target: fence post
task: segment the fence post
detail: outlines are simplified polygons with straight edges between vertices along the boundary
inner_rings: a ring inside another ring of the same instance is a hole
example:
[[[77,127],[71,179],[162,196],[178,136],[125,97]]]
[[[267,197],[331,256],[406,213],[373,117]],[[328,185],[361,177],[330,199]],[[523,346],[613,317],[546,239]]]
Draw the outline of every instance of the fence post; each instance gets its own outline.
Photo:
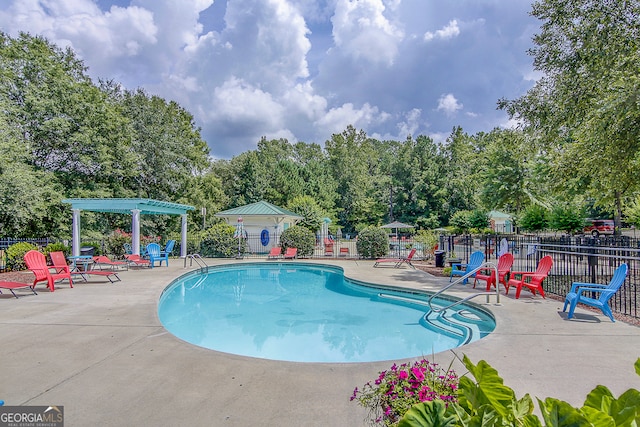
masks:
[[[588,242],[589,248],[588,264],[590,279],[591,283],[596,283],[597,273],[598,258],[596,255],[596,240],[594,237],[590,237]]]

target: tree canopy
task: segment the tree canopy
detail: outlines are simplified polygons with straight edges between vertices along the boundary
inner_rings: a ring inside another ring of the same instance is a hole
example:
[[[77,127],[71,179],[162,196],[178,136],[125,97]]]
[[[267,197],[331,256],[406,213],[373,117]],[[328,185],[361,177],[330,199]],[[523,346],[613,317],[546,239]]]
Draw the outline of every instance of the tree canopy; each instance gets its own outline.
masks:
[[[84,66],[71,49],[60,49],[42,37],[22,34],[14,39],[0,32],[0,157],[0,185],[0,226],[5,237],[70,236],[70,213],[60,200],[71,197],[146,197],[194,205],[197,209],[189,213],[192,231],[214,224],[202,215],[262,200],[303,213],[307,226],[313,229],[323,217],[331,218],[331,226],[349,233],[396,220],[415,225],[418,230],[465,224],[472,217],[479,219],[467,227],[482,228],[489,210],[501,210],[515,216],[526,229],[537,230],[550,225],[573,230],[585,211],[620,219],[623,212],[636,222],[640,189],[640,107],[639,8],[638,1],[543,0],[534,2],[531,13],[541,21],[540,32],[534,37],[533,64],[543,77],[522,97],[497,103],[522,125],[516,129],[496,129],[471,135],[455,126],[446,140],[439,143],[427,135],[408,135],[404,141],[378,140],[351,126],[320,143],[261,138],[255,148],[228,159],[213,160],[192,115],[174,101],[162,99],[141,89],[128,90],[111,80],[92,82]],[[87,214],[83,219],[83,232],[103,233],[130,226],[128,217]],[[143,218],[143,233],[162,234],[174,227],[177,217]]]

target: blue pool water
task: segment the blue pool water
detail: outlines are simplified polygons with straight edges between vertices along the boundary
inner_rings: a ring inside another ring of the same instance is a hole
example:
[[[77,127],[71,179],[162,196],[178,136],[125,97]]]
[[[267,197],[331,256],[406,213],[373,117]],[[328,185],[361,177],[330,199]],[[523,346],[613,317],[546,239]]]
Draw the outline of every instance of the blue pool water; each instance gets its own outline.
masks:
[[[179,278],[166,288],[160,299],[158,311],[160,320],[168,331],[189,343],[218,351],[266,359],[302,362],[359,362],[392,360],[431,355],[483,337],[494,329],[495,322],[491,314],[475,306],[461,305],[449,314],[455,324],[445,323],[445,331],[438,328],[443,323],[424,317],[429,308],[425,304],[428,295],[354,282],[344,277],[341,267],[299,263],[253,263],[212,267],[204,274],[193,272]],[[445,301],[440,304],[448,305],[452,300]]]

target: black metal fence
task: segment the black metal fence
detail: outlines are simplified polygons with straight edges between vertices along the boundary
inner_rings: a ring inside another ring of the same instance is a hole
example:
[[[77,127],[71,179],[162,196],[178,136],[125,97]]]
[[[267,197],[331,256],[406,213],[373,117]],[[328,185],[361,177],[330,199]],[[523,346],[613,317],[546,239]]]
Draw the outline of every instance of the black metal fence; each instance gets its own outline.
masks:
[[[553,267],[543,286],[546,293],[563,297],[567,294],[573,282],[580,282],[605,284],[609,282],[615,269],[622,263],[627,263],[629,267],[628,275],[623,285],[610,301],[611,311],[636,318],[640,318],[638,308],[640,301],[640,240],[626,236],[604,236],[597,238],[586,236],[563,236],[555,237],[508,235],[494,235],[481,237],[465,236],[448,236],[441,239],[442,248],[466,261],[472,252],[479,250],[484,251],[486,260],[495,260],[504,248],[514,254],[513,271],[534,271],[539,260],[547,254],[553,258]]]
[[[570,236],[548,237],[543,236],[506,234],[475,236],[471,235],[447,236],[440,236],[439,249],[445,251],[447,258],[454,256],[464,262],[468,261],[470,254],[479,250],[484,252],[486,261],[497,260],[498,254],[505,250],[514,254],[513,271],[534,271],[539,260],[547,254],[553,258],[553,267],[543,285],[546,293],[564,297],[573,282],[608,283],[617,267],[622,263],[628,263],[629,272],[624,284],[609,303],[614,312],[640,319],[638,308],[640,304],[640,239],[623,236],[602,236],[598,238],[587,236]],[[340,239],[329,242],[322,238],[318,238],[313,253],[309,258],[322,259],[338,258],[355,259],[359,258],[355,239]],[[272,247],[279,243],[279,235],[272,234],[267,242],[259,235],[249,235],[238,241],[239,254],[245,258],[266,259]],[[390,239],[389,256],[399,257],[407,256],[412,248],[417,248],[416,260],[428,256],[431,248],[424,248],[422,244],[409,238]],[[6,239],[0,239],[0,272],[6,269],[6,248],[15,243],[24,241],[33,243],[43,247],[55,241],[47,238],[29,239]],[[201,241],[189,237],[187,244],[187,253],[201,253]],[[177,255],[181,253],[180,241],[173,252]]]
[[[7,268],[7,248],[12,245],[17,243],[24,242],[31,243],[38,246],[42,247],[46,246],[53,241],[48,238],[26,238],[22,239],[10,238],[0,238],[0,272],[5,272]]]

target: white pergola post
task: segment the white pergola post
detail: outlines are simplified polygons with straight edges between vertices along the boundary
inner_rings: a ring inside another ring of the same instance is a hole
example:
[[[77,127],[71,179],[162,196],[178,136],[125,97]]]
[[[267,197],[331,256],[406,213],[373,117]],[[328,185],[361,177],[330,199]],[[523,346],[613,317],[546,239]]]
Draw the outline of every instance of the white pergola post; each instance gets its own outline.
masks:
[[[81,209],[72,209],[72,256],[79,256],[80,254],[81,243],[80,240],[80,215]]]
[[[181,214],[181,244],[180,257],[182,258],[186,258],[187,252],[187,214]]]
[[[140,255],[140,217],[141,209],[132,209],[132,253],[136,255]]]

